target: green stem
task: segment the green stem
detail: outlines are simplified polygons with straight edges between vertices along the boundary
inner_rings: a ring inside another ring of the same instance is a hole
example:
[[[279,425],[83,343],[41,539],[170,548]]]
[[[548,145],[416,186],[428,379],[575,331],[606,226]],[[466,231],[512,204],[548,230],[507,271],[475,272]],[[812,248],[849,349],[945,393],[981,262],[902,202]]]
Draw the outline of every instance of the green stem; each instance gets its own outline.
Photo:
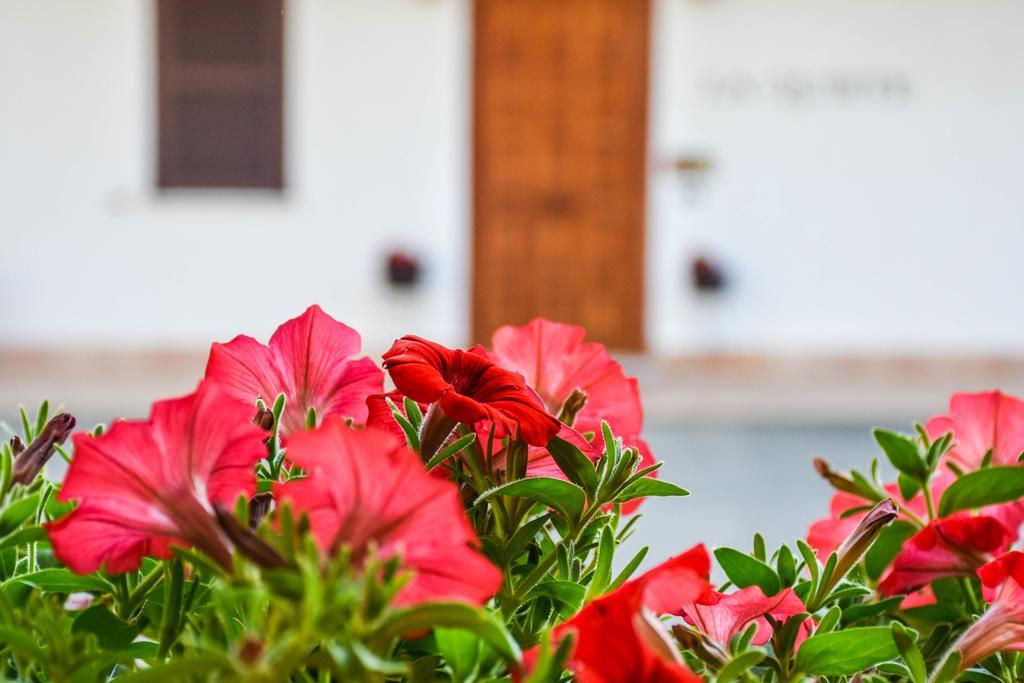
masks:
[[[925,481],[922,487],[922,491],[925,499],[929,522],[930,521],[935,519],[935,510],[931,491],[927,481]]]
[[[162,660],[166,658],[178,635],[181,613],[182,592],[184,580],[184,572],[182,563],[180,559],[176,559],[167,564],[167,581],[165,589],[164,609],[160,632],[158,659]]]
[[[984,607],[979,600],[970,579],[966,577],[960,579],[961,588],[964,594],[967,599],[972,611],[974,615],[980,614],[984,611]]]
[[[142,578],[136,586],[126,597],[122,602],[120,618],[127,619],[133,613],[135,609],[156,585],[163,576],[164,570],[163,565],[158,565]]]
[[[915,513],[900,502],[896,496],[890,498],[897,507],[902,515],[919,529],[923,529],[928,524],[923,520]]]
[[[553,549],[547,556],[542,559],[530,574],[519,583],[514,597],[517,607],[523,595],[533,587],[547,572],[553,566],[557,559],[557,551]],[[577,525],[571,526],[569,535],[561,541],[562,545],[568,541],[576,541],[583,529],[585,529],[596,513],[603,505],[593,504],[584,514]]]

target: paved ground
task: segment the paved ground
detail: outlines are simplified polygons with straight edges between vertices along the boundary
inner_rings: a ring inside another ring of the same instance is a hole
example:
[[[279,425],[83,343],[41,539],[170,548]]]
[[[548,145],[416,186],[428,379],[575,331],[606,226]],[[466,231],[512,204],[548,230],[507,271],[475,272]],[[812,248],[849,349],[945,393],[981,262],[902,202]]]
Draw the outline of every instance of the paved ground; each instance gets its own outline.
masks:
[[[877,451],[868,426],[768,426],[730,425],[698,426],[654,423],[648,430],[648,439],[656,457],[665,461],[661,476],[691,491],[690,497],[647,500],[639,511],[644,515],[621,558],[624,563],[643,545],[649,545],[648,566],[703,541],[710,547],[725,545],[750,550],[754,532],[762,532],[771,547],[803,537],[809,524],[826,512],[832,491],[811,467],[811,457],[822,456],[839,468],[865,468]]]

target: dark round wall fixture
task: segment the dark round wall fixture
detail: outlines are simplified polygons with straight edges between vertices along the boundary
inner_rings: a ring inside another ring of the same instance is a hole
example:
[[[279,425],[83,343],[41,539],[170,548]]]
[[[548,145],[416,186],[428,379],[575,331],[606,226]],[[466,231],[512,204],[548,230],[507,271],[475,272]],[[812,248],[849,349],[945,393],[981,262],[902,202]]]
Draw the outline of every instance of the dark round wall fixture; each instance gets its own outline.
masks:
[[[698,255],[692,259],[690,270],[691,283],[698,292],[717,292],[723,290],[726,285],[726,279],[720,265],[707,255]]]
[[[403,288],[412,288],[420,282],[422,275],[422,267],[419,259],[414,255],[408,252],[396,249],[388,254],[386,264],[386,273],[388,282],[393,286]]]

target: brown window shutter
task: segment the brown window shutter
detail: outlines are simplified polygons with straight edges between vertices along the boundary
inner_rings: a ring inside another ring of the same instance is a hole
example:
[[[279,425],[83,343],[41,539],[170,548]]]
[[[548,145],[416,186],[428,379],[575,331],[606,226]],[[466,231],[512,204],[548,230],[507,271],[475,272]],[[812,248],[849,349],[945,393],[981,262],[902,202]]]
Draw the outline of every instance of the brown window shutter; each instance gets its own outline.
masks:
[[[283,0],[158,0],[158,183],[160,187],[193,187],[282,188],[283,180]]]

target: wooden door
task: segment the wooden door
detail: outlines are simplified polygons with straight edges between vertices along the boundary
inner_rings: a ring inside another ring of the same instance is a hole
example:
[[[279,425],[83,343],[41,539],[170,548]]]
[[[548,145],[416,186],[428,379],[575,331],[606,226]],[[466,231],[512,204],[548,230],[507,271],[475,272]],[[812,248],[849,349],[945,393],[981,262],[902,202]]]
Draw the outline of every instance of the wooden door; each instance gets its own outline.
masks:
[[[643,347],[644,220],[646,155],[649,0],[475,0],[473,332],[476,341],[487,341],[495,328],[504,323],[520,324],[538,315],[586,326],[590,338],[624,350]]]

